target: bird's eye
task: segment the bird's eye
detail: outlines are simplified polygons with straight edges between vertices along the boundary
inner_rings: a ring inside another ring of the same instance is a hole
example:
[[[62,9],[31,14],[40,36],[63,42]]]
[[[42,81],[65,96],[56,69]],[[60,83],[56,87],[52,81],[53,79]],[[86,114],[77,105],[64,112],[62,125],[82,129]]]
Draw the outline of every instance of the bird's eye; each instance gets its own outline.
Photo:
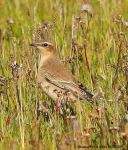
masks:
[[[43,46],[46,47],[49,45],[46,43],[44,43]]]

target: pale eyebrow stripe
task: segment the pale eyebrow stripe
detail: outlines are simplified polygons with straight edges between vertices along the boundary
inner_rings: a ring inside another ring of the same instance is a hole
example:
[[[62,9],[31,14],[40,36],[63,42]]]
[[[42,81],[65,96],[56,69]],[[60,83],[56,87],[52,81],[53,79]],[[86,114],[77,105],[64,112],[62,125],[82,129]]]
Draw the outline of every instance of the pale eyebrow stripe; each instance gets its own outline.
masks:
[[[49,45],[55,46],[51,43],[49,42],[43,42],[41,43],[37,43],[37,45],[41,45],[47,43]]]
[[[47,44],[49,44],[49,45],[54,45],[52,43],[49,42],[46,42]],[[45,42],[44,42],[45,43]]]

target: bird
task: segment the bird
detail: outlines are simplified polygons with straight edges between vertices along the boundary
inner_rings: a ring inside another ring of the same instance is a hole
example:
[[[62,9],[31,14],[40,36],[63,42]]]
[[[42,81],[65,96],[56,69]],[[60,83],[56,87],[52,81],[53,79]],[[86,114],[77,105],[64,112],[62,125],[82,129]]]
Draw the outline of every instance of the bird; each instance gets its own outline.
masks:
[[[38,83],[42,89],[50,98],[54,100],[54,101],[59,100],[60,103],[75,102],[78,100],[84,100],[88,102],[89,104],[94,105],[94,101],[90,100],[94,97],[94,94],[89,91],[86,87],[75,78],[72,74],[64,65],[60,59],[57,53],[57,50],[55,44],[50,40],[44,39],[31,44],[29,45],[38,49],[41,57],[38,66],[38,72],[37,77]]]

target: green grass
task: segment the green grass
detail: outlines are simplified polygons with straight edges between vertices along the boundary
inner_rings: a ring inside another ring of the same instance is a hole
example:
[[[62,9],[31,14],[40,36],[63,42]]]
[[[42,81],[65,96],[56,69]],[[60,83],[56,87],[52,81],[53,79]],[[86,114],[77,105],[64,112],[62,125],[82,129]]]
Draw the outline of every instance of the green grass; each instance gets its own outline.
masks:
[[[75,0],[66,1],[52,0],[45,1],[37,0],[21,0],[23,1],[13,0],[11,1],[5,0],[0,2],[0,49],[1,53],[0,58],[0,141],[0,149],[50,149],[72,149],[80,149],[79,146],[87,147],[87,146],[93,149],[105,147],[109,149],[128,149],[128,131],[128,71],[127,67],[128,61],[128,43],[127,39],[128,35],[127,12],[127,1],[118,1],[114,0],[110,1],[89,1],[89,6],[91,6],[91,11],[80,11],[83,5],[83,1]],[[73,75],[91,91],[99,95],[104,96],[112,100],[113,102],[97,99],[98,104],[98,108],[92,107],[84,101],[78,102],[69,105],[68,107],[64,106],[65,113],[62,113],[60,109],[57,114],[54,107],[55,103],[37,87],[38,55],[38,51],[30,47],[29,44],[42,38],[51,38],[57,46],[58,53],[65,66],[70,69]]]

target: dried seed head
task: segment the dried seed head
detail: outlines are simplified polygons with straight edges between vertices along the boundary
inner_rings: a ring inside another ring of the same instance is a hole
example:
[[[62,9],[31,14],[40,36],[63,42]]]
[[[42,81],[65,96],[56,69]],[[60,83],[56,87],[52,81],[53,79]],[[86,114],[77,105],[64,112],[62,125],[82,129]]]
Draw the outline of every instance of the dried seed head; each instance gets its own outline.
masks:
[[[2,82],[8,80],[6,78],[1,75],[0,76],[0,81]]]
[[[62,6],[60,4],[59,8],[60,16],[60,21],[62,24],[62,18],[63,20],[62,13]]]
[[[69,107],[66,111],[66,112],[69,116],[70,111]]]
[[[128,28],[128,22],[124,22],[125,27]]]
[[[54,15],[54,19],[53,23],[54,29],[56,29],[57,23],[57,11]]]
[[[45,35],[46,39],[52,40],[52,34],[51,29],[52,23],[49,22],[49,21],[45,21],[43,22],[44,26],[43,27],[43,31]]]
[[[15,23],[14,19],[11,18],[6,20],[8,24],[14,24]]]
[[[120,15],[118,16],[120,20],[122,20],[122,16]]]
[[[81,19],[81,17],[76,17],[75,19],[78,21],[82,20]]]
[[[119,22],[119,20],[115,19],[114,22]]]
[[[91,113],[89,115],[90,118],[94,118],[99,119],[99,116],[95,114]]]
[[[114,130],[119,130],[119,127],[114,127]]]
[[[41,112],[45,113],[49,112],[49,108],[48,110],[47,108],[43,106],[39,106],[39,109],[37,109]]]
[[[120,35],[124,35],[124,33],[122,32],[119,33]]]
[[[90,127],[84,127],[85,132],[86,131],[90,130]]]
[[[15,61],[11,63],[10,66],[12,69],[16,69],[18,66],[17,62]]]
[[[79,25],[83,25],[86,24],[82,21],[78,22],[81,24]]]
[[[66,120],[67,119],[74,120],[76,119],[76,116],[67,116]]]
[[[88,4],[83,4],[81,8],[81,11],[88,12],[86,13],[91,13],[92,11],[92,9],[90,5]]]
[[[128,114],[125,115],[125,120],[128,121]]]
[[[109,131],[112,131],[114,129],[111,127],[109,127]]]
[[[88,133],[86,133],[85,136],[88,137],[91,135]]]
[[[20,68],[24,67],[23,66],[23,64],[20,64]]]
[[[0,84],[0,86],[3,86],[4,85],[1,81]]]
[[[123,132],[123,133],[120,134],[124,137],[127,137],[127,134]]]

